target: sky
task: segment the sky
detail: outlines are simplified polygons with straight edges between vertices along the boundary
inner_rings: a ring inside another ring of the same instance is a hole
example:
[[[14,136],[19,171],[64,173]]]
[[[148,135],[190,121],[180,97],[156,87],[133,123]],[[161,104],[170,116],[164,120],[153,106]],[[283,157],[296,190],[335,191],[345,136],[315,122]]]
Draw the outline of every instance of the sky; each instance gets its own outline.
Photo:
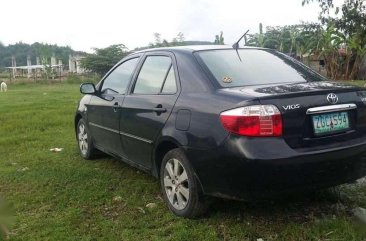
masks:
[[[316,22],[320,8],[315,2],[305,6],[301,4],[302,0],[149,0],[91,0],[87,1],[83,0],[1,0],[0,27],[0,42],[7,45],[21,41],[25,43],[41,42],[63,46],[69,45],[75,50],[93,52],[92,48],[103,48],[113,44],[124,44],[130,49],[137,47],[145,46],[154,41],[153,33],[158,32],[165,39],[169,41],[180,32],[184,33],[185,40],[192,40],[213,41],[216,34],[224,33],[225,43],[232,44],[249,28],[250,33],[258,32],[258,26],[260,22],[265,26],[280,26],[300,23],[301,21],[310,22]],[[335,0],[339,3],[342,0]]]

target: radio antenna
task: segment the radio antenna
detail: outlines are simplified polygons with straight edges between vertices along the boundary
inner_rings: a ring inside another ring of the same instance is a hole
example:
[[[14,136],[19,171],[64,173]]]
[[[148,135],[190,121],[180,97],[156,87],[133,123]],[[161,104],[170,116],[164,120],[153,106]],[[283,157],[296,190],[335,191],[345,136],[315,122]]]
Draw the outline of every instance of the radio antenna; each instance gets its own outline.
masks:
[[[237,54],[240,61],[242,62],[241,58],[238,51],[239,47],[239,42],[246,36],[249,31],[248,29],[239,39],[239,40],[232,45],[232,46],[236,51]]]
[[[248,29],[239,39],[239,40],[232,45],[233,48],[237,50],[239,47],[239,42],[246,36],[249,31]]]

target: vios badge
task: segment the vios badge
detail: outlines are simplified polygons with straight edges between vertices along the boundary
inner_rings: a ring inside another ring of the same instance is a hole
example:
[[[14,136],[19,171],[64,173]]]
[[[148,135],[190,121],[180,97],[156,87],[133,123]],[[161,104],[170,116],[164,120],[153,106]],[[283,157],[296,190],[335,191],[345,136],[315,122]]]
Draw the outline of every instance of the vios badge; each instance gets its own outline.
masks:
[[[334,104],[336,104],[338,102],[338,98],[336,94],[332,93],[331,93],[327,95],[327,99],[329,103]]]

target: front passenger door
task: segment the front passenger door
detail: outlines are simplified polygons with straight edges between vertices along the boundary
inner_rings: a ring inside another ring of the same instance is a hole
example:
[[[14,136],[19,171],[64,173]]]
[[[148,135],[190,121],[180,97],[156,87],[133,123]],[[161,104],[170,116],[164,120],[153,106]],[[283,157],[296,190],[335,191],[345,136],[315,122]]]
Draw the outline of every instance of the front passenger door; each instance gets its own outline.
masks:
[[[119,132],[119,124],[121,112],[121,107],[128,87],[135,69],[140,58],[136,57],[126,60],[117,66],[105,77],[100,86],[98,95],[93,96],[89,104],[87,113],[88,117],[88,123],[93,137],[93,141],[96,146],[103,149],[108,152],[116,155],[124,157],[126,156],[121,145],[121,140]]]

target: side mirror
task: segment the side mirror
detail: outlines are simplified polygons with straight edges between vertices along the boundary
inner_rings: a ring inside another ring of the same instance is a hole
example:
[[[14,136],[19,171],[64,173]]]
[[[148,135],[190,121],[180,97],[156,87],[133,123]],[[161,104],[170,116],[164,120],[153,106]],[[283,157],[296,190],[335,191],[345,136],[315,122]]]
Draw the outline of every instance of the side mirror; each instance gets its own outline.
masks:
[[[83,94],[94,94],[96,93],[96,89],[94,84],[92,83],[85,83],[81,84],[80,88],[80,92]]]

